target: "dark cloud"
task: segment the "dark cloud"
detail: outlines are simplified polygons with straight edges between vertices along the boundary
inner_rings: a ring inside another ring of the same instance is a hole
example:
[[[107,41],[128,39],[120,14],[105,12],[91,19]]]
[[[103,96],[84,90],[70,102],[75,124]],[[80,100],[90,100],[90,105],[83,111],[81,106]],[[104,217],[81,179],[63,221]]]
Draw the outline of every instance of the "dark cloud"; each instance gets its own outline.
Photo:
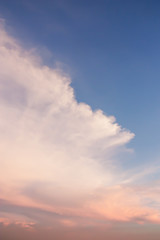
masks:
[[[0,212],[8,213],[17,215],[21,215],[28,218],[33,220],[42,224],[46,224],[49,222],[51,222],[53,225],[53,222],[58,222],[56,221],[62,218],[62,217],[65,218],[65,216],[61,216],[60,214],[53,212],[52,212],[38,208],[33,207],[21,206],[15,205],[6,201],[1,199],[0,202]]]

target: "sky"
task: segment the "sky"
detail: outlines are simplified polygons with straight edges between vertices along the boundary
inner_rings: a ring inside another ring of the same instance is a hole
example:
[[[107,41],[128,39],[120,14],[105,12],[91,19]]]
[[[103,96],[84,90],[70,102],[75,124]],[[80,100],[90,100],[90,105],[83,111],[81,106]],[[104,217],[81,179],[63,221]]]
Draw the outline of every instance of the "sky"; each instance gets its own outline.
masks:
[[[104,239],[114,240],[121,239],[159,240],[160,231],[160,110],[159,106],[160,96],[160,70],[159,66],[160,56],[160,2],[155,0],[103,0],[97,1],[45,0],[0,0],[0,238],[7,240],[32,239],[38,240],[63,239],[93,240]]]

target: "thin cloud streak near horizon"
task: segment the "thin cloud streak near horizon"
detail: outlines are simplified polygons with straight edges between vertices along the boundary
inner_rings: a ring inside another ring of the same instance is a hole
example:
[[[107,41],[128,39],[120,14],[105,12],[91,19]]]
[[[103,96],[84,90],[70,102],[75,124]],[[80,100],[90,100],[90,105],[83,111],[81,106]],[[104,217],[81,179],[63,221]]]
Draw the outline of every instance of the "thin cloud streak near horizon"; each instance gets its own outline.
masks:
[[[134,136],[134,134],[118,125],[113,116],[107,116],[100,110],[93,111],[89,105],[77,102],[74,94],[74,90],[70,85],[71,79],[58,69],[52,69],[41,64],[40,57],[21,47],[17,40],[10,36],[6,31],[3,23],[1,23],[0,30],[0,105],[0,178],[1,189],[0,194],[0,210],[1,214],[0,221],[5,225],[20,223],[24,226],[39,224],[51,227],[55,224],[66,227],[97,226],[104,222],[111,225],[115,222],[135,222],[139,224],[146,223],[160,223],[159,207],[160,201],[159,194],[154,193],[153,187],[142,184],[137,185],[136,180],[140,178],[140,172],[132,176],[123,170],[117,158],[124,151],[128,151],[125,146]],[[159,191],[159,181],[156,180],[154,188]],[[144,175],[151,174],[146,169]]]

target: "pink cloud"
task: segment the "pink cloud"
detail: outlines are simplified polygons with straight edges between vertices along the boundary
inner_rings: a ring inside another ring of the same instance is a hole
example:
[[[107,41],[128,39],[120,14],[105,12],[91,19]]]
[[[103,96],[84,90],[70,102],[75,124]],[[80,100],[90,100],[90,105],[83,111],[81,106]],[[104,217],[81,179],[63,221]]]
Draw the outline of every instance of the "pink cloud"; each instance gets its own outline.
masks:
[[[101,110],[93,111],[90,106],[84,103],[78,103],[75,97],[73,89],[70,85],[71,81],[62,71],[42,65],[40,57],[35,55],[30,51],[22,48],[18,42],[9,35],[1,23],[0,30],[0,60],[1,64],[0,75],[0,112],[1,116],[0,127],[0,183],[1,187],[0,196],[2,200],[0,203],[1,221],[10,227],[11,223],[16,225],[20,223],[24,227],[30,226],[31,223],[45,225],[46,228],[54,225],[69,228],[67,229],[88,226],[109,227],[117,222],[160,223],[159,209],[157,206],[160,202],[159,196],[155,191],[157,184],[154,189],[142,186],[142,191],[133,183],[141,174],[134,176],[124,172],[115,161],[114,156],[126,150],[124,146],[134,137],[132,133],[118,125],[114,117],[105,115]],[[75,234],[79,233],[79,228]]]

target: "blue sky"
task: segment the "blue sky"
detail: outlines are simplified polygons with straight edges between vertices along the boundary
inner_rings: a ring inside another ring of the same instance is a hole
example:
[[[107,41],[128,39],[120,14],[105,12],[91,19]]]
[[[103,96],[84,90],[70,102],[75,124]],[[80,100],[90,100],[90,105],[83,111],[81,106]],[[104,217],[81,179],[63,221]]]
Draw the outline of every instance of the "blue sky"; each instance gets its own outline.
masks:
[[[24,1],[14,1],[0,0],[1,16],[5,18],[11,30],[21,41],[29,47],[34,46],[40,46],[45,62],[51,66],[56,62],[60,62],[62,67],[72,76],[72,85],[75,90],[77,99],[91,105],[93,109],[101,108],[106,114],[116,116],[117,121],[124,127],[129,129],[135,133],[136,137],[130,145],[135,151],[134,162],[143,162],[160,157],[159,144],[160,114],[159,105],[160,97],[159,93],[160,89],[160,85],[159,81],[160,73],[159,63],[160,59],[160,30],[159,32],[160,20],[159,9],[160,5],[159,1],[144,0],[138,1],[83,1]],[[52,53],[50,55],[46,53],[45,48]]]
[[[8,129],[0,139],[2,143],[6,141],[2,153],[11,148],[11,152],[4,155],[12,169],[12,150],[16,160],[15,165],[15,171],[12,175],[13,179],[17,177],[14,193],[20,189],[19,182],[23,183],[23,187],[10,205],[7,200],[11,198],[3,191],[4,207],[11,209],[17,203],[16,214],[27,211],[32,220],[32,207],[36,207],[37,221],[44,221],[48,213],[48,222],[52,221],[50,217],[49,209],[57,208],[58,215],[71,202],[76,210],[75,219],[81,225],[83,221],[87,224],[91,224],[86,215],[86,209],[82,207],[83,213],[79,209],[79,199],[90,204],[89,214],[95,211],[112,221],[139,223],[151,221],[151,226],[159,224],[159,195],[157,198],[156,192],[159,188],[160,127],[160,70],[159,66],[160,58],[160,2],[155,0],[103,0],[97,1],[45,0],[0,0],[0,18],[5,20],[5,27],[0,25],[2,40],[0,47],[5,48],[4,59],[0,55],[2,63],[0,73],[4,93],[1,97],[3,107],[0,110],[4,118],[0,127],[4,125]],[[61,159],[62,168],[56,161],[55,179],[50,172],[50,157],[54,155]],[[103,207],[116,199],[120,196],[121,205],[116,208],[111,205],[111,212],[107,212]],[[69,226],[75,224],[72,217],[68,220],[66,211],[61,222]],[[33,60],[29,53],[31,48],[33,56],[40,56],[43,61],[42,65]],[[71,87],[61,73],[55,72],[57,67],[71,79]],[[53,123],[51,111],[46,108],[51,105],[54,110],[59,108],[60,113],[54,115]],[[85,191],[91,191],[99,202],[92,201]],[[125,144],[135,152],[131,153],[118,154],[124,151]],[[118,160],[115,164],[114,157],[109,161],[114,148]],[[12,178],[6,179],[6,186],[12,187]],[[8,168],[2,165],[6,172],[6,176],[11,176]],[[26,161],[35,157],[35,165]],[[68,198],[66,191],[68,186],[72,199]],[[116,117],[117,126],[108,116]],[[9,41],[13,49],[12,53],[7,46]],[[9,112],[11,99],[13,99],[12,111]],[[96,225],[99,218],[94,218],[92,224]],[[53,78],[53,90],[48,80]],[[105,161],[106,157],[105,173],[101,168]],[[79,173],[75,177],[75,169],[81,169]],[[101,109],[107,116],[94,110]],[[11,128],[10,119],[14,120],[13,129]],[[116,210],[122,218],[117,220]],[[153,180],[158,180],[152,190]],[[103,183],[101,187],[95,188],[99,182]],[[71,96],[74,88],[76,99]],[[43,173],[43,169],[49,172],[48,176]],[[81,154],[86,160],[86,165],[81,158]],[[38,216],[37,211],[43,215],[42,219]],[[15,48],[14,39],[19,40]],[[34,166],[38,165],[34,177]],[[77,220],[82,214],[85,219]],[[118,141],[122,147],[119,153]],[[141,186],[135,184],[141,179]],[[30,130],[33,138],[30,143]],[[77,155],[78,163],[73,162]],[[21,122],[17,117],[23,115]],[[2,176],[1,185],[6,177]],[[30,71],[26,71],[27,62]],[[59,183],[58,173],[62,179]],[[34,204],[27,199],[35,200]],[[73,185],[73,177],[77,179]],[[57,195],[51,196],[54,191]],[[44,68],[44,64],[50,68]],[[71,108],[67,107],[69,102]],[[21,169],[21,158],[23,163]],[[59,192],[60,188],[64,194]],[[135,134],[134,139],[131,133]],[[89,106],[95,111],[91,111]],[[12,142],[16,135],[16,140]],[[63,168],[68,170],[63,172]],[[80,178],[84,178],[81,183]],[[60,206],[56,204],[60,201]],[[126,210],[121,212],[126,206]],[[21,207],[24,202],[23,210]],[[81,102],[86,104],[77,104]],[[11,98],[7,97],[11,94]],[[25,109],[25,113],[21,110]]]

